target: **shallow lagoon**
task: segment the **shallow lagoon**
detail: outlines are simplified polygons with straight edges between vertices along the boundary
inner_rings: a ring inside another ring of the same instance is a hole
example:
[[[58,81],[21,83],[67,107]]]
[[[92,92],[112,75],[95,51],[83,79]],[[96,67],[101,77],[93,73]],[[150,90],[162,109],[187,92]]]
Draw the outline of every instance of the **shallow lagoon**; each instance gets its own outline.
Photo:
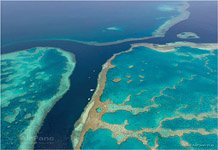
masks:
[[[217,51],[208,50],[186,46],[177,47],[176,50],[165,52],[156,51],[147,47],[139,46],[134,48],[131,52],[124,53],[117,56],[112,60],[113,67],[108,70],[107,75],[106,84],[100,99],[104,106],[101,120],[98,126],[94,131],[88,130],[85,135],[82,147],[87,148],[91,145],[93,146],[97,139],[102,139],[97,136],[111,130],[111,140],[117,142],[116,145],[103,142],[105,147],[114,148],[118,147],[127,148],[135,148],[131,145],[137,145],[138,142],[142,142],[146,148],[156,148],[160,149],[173,148],[179,149],[188,148],[200,148],[200,144],[210,145],[210,148],[216,149],[216,143],[217,135],[216,131],[217,127],[217,119],[215,106],[217,105],[216,89],[217,81],[216,75],[217,73]],[[131,138],[137,139],[133,143],[127,147],[120,146]],[[198,136],[200,140],[193,141],[191,136]],[[95,149],[100,147],[91,147]],[[95,137],[90,140],[91,137]],[[210,137],[208,141],[208,136]]]
[[[112,138],[112,132],[109,130],[102,129],[98,129],[98,130],[94,132],[91,130],[90,129],[86,136],[90,139],[85,141],[84,142],[81,148],[84,149],[106,149],[104,148],[111,149],[122,149],[131,148],[129,147],[136,149],[148,149],[148,148],[135,138],[130,138],[126,141],[119,145],[115,144],[117,143],[116,139]]]
[[[69,77],[74,69],[75,63],[74,56],[69,53],[56,48],[41,47],[37,47],[22,51],[2,55],[1,66],[1,82],[2,86],[1,101],[1,108],[2,142],[1,149],[17,149],[19,146],[19,149],[28,149],[32,147],[38,131],[41,126],[42,122],[48,111],[52,108],[56,101],[60,99],[63,94],[68,90],[69,86]]]

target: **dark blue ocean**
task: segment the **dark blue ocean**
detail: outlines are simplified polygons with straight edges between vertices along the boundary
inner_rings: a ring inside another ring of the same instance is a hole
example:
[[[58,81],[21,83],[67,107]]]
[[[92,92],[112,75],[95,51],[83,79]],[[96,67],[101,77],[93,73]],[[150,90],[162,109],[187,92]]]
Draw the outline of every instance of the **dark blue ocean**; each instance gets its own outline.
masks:
[[[4,44],[16,42],[45,39],[67,39],[88,42],[95,42],[99,43],[108,42],[112,42],[129,38],[138,38],[152,36],[152,33],[162,24],[173,17],[177,16],[180,13],[176,10],[185,3],[181,2],[107,2],[65,2],[2,2],[2,33],[3,37],[2,42]]]
[[[91,88],[96,88],[98,75],[101,70],[101,66],[115,53],[126,50],[130,48],[130,44],[140,42],[166,43],[171,42],[180,41],[180,39],[176,38],[176,34],[183,32],[196,32],[200,37],[199,39],[187,40],[188,41],[199,43],[204,43],[217,42],[217,2],[189,2],[190,6],[188,10],[191,12],[189,19],[181,22],[169,29],[164,38],[156,38],[145,40],[140,40],[132,42],[126,42],[119,44],[104,46],[92,46],[68,41],[50,40],[44,41],[40,39],[46,29],[42,27],[37,28],[37,26],[46,23],[51,30],[54,26],[47,21],[50,17],[47,12],[53,11],[58,15],[59,20],[56,20],[60,27],[64,27],[67,22],[63,25],[62,20],[65,14],[62,14],[64,7],[60,7],[59,9],[51,8],[60,4],[53,5],[49,5],[55,2],[46,2],[43,8],[33,2],[29,2],[25,4],[25,7],[21,7],[19,2],[3,2],[2,7],[2,34],[1,38],[2,42],[2,46],[1,50],[2,54],[16,51],[24,49],[28,49],[32,47],[43,46],[58,47],[75,54],[76,58],[76,66],[72,76],[71,77],[71,85],[70,89],[61,100],[60,99],[48,114],[41,129],[38,134],[38,139],[35,145],[36,149],[40,148],[49,149],[59,149],[73,148],[70,139],[74,124],[80,116],[88,102],[88,98],[92,96]],[[53,137],[54,141],[41,141],[39,137]],[[50,35],[54,36],[58,33],[62,33],[63,32],[53,29]],[[14,3],[10,7],[14,8],[15,13],[9,13],[11,9],[7,9],[10,3]],[[102,6],[101,9],[109,7],[108,5]],[[33,8],[40,8],[39,11],[33,10]],[[130,4],[138,3],[140,2],[133,2]],[[30,19],[34,13],[35,13],[34,17]],[[34,35],[37,31],[38,35]],[[35,41],[28,41],[28,39]],[[89,20],[91,23],[93,20]]]

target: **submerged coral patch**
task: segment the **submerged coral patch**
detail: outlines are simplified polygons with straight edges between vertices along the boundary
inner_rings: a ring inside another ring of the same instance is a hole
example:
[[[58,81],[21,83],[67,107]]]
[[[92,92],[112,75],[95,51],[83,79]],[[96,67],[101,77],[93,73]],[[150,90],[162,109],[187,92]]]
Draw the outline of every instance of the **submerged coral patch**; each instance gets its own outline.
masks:
[[[190,32],[184,32],[177,34],[177,37],[181,39],[195,39],[200,38],[196,33]]]
[[[137,148],[146,149],[200,149],[202,144],[210,145],[209,149],[216,149],[217,145],[215,142],[217,138],[217,77],[217,44],[206,44],[180,43],[172,43],[165,45],[141,44],[133,45],[131,49],[125,52],[116,55],[106,63],[116,67],[108,68],[107,73],[100,76],[99,84],[101,93],[92,99],[94,106],[88,113],[86,120],[83,124],[83,129],[78,137],[79,143],[74,147],[89,148],[107,148],[118,149],[116,148],[131,149]],[[104,110],[99,114],[91,110],[99,106],[103,106]],[[118,77],[123,80],[115,83],[113,80]],[[106,136],[108,143],[102,140],[102,135]],[[130,77],[133,82],[129,83]]]
[[[70,85],[69,78],[75,66],[75,60],[73,55],[57,48],[42,47],[39,47],[2,55],[1,64],[2,71],[1,72],[1,82],[2,86],[1,95],[1,120],[2,118],[1,129],[2,140],[1,149],[31,149],[33,145],[36,138],[36,135],[41,125],[46,114],[68,89]]]

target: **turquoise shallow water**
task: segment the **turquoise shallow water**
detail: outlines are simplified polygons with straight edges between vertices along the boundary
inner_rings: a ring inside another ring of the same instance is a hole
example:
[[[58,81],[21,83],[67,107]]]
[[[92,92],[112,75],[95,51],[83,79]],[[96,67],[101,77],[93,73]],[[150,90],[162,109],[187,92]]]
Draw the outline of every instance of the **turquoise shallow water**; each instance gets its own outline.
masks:
[[[191,129],[189,128],[194,129],[199,129],[203,127],[205,130],[210,131],[217,128],[217,120],[218,122],[217,118],[207,118],[203,120],[197,121],[199,120],[194,119],[190,120],[187,120],[180,118],[176,119],[163,122],[162,127],[164,128],[168,128],[174,130],[178,130]]]
[[[175,136],[171,137],[165,138],[160,137],[158,138],[159,140],[158,142],[160,146],[157,148],[162,149],[184,149],[184,147],[182,147],[181,143],[180,145],[180,140],[179,136]]]
[[[81,148],[84,149],[119,149],[133,148],[136,149],[147,149],[147,147],[141,143],[141,142],[134,138],[131,138],[121,144],[120,145],[116,144],[116,140],[112,138],[111,139],[112,134],[110,130],[100,129],[99,129],[94,132],[91,130],[88,131],[86,137],[87,138],[89,138],[89,140],[85,140]]]
[[[194,133],[190,134],[186,134],[181,138],[187,141],[192,144],[193,148],[200,149],[216,149],[217,147],[217,136],[213,134],[205,135],[197,134],[199,133],[193,134]]]
[[[141,131],[137,138],[145,138],[147,142],[145,147],[152,148],[164,149],[199,148],[203,144],[212,149],[217,149],[215,142],[217,139],[216,131],[217,127],[217,111],[216,107],[217,103],[217,51],[210,51],[184,46],[178,47],[175,51],[167,52],[160,52],[144,47],[136,47],[130,52],[119,55],[111,62],[115,67],[108,71],[107,76],[106,85],[100,100],[103,102],[109,102],[107,112],[102,117],[102,121],[108,123],[113,129],[112,125],[116,125],[125,126],[126,131],[133,131],[137,133]],[[102,139],[97,135],[101,132],[106,132],[99,129],[95,131],[88,131],[84,137],[83,147],[88,147],[98,139]],[[98,143],[103,142],[105,148],[115,148],[120,145],[114,145],[109,142],[98,141]],[[141,141],[136,138],[132,145],[122,148],[134,148],[133,145],[137,145]],[[112,133],[111,140],[116,140],[113,135],[117,133]],[[125,135],[129,139],[135,135]],[[119,79],[117,83],[114,79]],[[91,147],[95,149],[100,147]],[[93,140],[89,141],[90,137]]]
[[[1,121],[1,130],[2,142],[1,149],[17,149],[20,144],[24,141],[32,142],[36,137],[31,137],[36,135],[28,134],[32,132],[35,133],[39,128],[43,118],[50,109],[59,98],[69,87],[68,78],[72,72],[75,65],[75,63],[71,54],[58,49],[52,48],[47,48],[39,47],[13,53],[2,55],[1,64],[1,93]],[[25,132],[26,128],[30,128],[30,131]],[[66,84],[62,87],[61,84]]]

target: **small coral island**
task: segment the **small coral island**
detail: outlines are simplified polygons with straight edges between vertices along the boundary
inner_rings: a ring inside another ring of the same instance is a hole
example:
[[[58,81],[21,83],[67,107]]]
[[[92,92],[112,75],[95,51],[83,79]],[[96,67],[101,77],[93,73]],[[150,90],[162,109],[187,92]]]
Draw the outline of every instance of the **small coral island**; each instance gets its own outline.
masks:
[[[98,86],[96,91],[81,117],[75,125],[75,129],[72,135],[72,140],[74,148],[89,149],[182,149],[186,148],[191,149],[198,149],[202,148],[211,149],[216,149],[217,145],[217,90],[217,44],[199,44],[178,42],[164,45],[146,44],[135,44],[127,51],[116,54],[104,64],[98,80]]]
[[[177,34],[177,37],[181,39],[195,39],[200,38],[196,33],[190,32],[184,32]]]

